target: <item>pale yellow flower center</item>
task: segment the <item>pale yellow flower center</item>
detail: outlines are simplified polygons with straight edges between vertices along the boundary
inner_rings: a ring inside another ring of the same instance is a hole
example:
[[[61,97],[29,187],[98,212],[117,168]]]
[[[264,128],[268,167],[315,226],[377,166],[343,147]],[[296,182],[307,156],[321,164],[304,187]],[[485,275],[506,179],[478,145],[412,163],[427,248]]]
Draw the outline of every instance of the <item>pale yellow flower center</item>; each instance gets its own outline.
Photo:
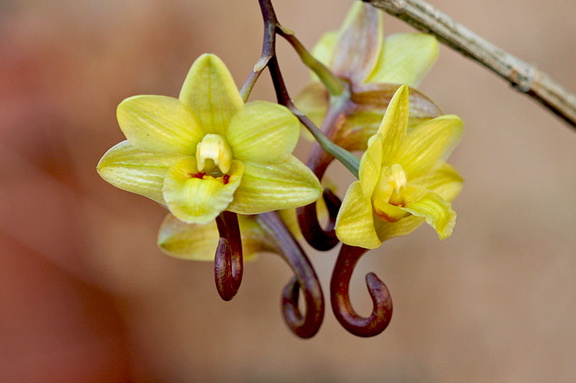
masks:
[[[402,192],[407,183],[406,173],[405,172],[400,164],[392,164],[394,165],[384,167],[381,172],[379,181],[374,192],[373,198],[393,205],[400,206],[404,205],[404,200],[402,196]]]
[[[226,174],[230,169],[233,157],[231,148],[227,142],[221,135],[215,134],[207,134],[197,146],[196,155],[198,171],[203,172],[211,176],[220,177]]]

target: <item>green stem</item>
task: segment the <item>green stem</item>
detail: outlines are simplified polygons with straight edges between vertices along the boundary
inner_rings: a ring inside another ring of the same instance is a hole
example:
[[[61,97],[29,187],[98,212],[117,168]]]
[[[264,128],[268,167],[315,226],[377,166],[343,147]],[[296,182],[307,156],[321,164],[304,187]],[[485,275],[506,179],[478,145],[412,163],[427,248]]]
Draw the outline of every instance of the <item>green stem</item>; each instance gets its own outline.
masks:
[[[250,74],[245,82],[239,92],[245,104],[247,102],[254,86],[263,70],[259,70],[254,69]]]
[[[359,170],[360,160],[351,153],[333,142],[318,129],[312,121],[294,107],[289,109],[298,117],[301,122],[313,136],[321,147],[328,153],[334,157],[339,161],[357,178],[359,177]]]
[[[324,85],[331,96],[341,96],[345,91],[346,87],[344,84],[343,80],[334,75],[331,70],[311,55],[309,52],[296,37],[293,33],[282,28],[278,32],[281,36],[289,42],[299,56],[302,62],[316,74]]]

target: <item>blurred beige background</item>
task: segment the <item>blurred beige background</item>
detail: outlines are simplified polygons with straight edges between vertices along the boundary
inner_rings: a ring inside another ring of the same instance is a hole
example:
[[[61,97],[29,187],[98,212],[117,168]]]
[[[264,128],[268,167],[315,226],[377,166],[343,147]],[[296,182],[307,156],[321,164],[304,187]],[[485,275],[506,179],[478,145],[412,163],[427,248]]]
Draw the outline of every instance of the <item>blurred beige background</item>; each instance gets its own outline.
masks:
[[[363,281],[364,274],[373,270],[386,282],[393,295],[395,311],[391,326],[379,337],[361,340],[343,331],[328,307],[323,326],[316,338],[304,341],[293,336],[283,323],[279,307],[280,291],[292,274],[279,258],[270,254],[247,266],[240,294],[231,302],[221,302],[214,287],[212,265],[175,260],[163,255],[155,246],[157,230],[165,212],[149,200],[113,188],[98,177],[94,167],[104,151],[123,138],[115,120],[115,106],[125,97],[142,93],[176,95],[190,65],[200,53],[213,51],[225,60],[240,85],[259,56],[262,26],[256,0],[217,1],[183,0],[52,0],[2,1],[0,5],[0,382],[534,382],[576,382],[576,138],[574,130],[482,68],[443,47],[438,63],[420,88],[450,113],[461,115],[467,125],[466,137],[451,160],[467,181],[463,193],[454,204],[459,216],[454,236],[441,243],[427,226],[407,238],[396,239],[365,256],[355,273],[352,300],[360,312],[368,313],[370,305]],[[499,0],[475,1],[436,0],[432,3],[496,44],[547,71],[569,89],[576,90],[576,3],[572,1]],[[275,1],[280,20],[311,47],[323,31],[338,28],[350,2],[341,0]],[[293,96],[308,79],[308,72],[282,41],[279,57]],[[311,255],[325,287],[328,283],[335,253]],[[254,97],[273,99],[267,74],[255,90]],[[408,27],[386,15],[386,32],[409,31]]]

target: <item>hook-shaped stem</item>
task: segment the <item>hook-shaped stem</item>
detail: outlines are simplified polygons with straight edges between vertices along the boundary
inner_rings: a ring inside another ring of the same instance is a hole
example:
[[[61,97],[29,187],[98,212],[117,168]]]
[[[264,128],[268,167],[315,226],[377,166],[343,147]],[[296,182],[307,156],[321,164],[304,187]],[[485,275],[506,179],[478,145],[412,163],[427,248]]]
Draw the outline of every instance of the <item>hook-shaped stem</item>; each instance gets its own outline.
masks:
[[[240,286],[243,273],[243,260],[241,239],[237,215],[231,212],[223,211],[216,219],[220,237],[215,256],[214,267],[216,288],[219,294],[223,300],[228,301],[232,299],[236,294]]]
[[[317,333],[322,323],[324,314],[324,299],[319,280],[311,263],[303,250],[284,224],[276,212],[269,212],[256,216],[261,225],[275,241],[277,247],[277,251],[289,265],[294,272],[294,276],[284,288],[282,296],[282,309],[285,321],[290,329],[298,336],[302,338],[310,338]],[[305,313],[302,314],[298,305],[300,291],[305,299]]]
[[[362,337],[369,337],[377,335],[384,331],[389,324],[391,319],[393,310],[391,297],[386,285],[373,273],[366,274],[366,282],[373,304],[373,309],[370,317],[361,317],[354,310],[350,302],[349,291],[349,285],[352,274],[358,261],[368,249],[350,246],[343,244],[334,268],[330,286],[331,294],[331,303],[334,314],[340,323],[346,330],[355,335]]]
[[[307,242],[316,250],[325,251],[329,250],[336,246],[339,242],[334,229],[337,216],[341,203],[340,199],[329,189],[324,189],[323,198],[328,211],[328,221],[325,229],[322,227],[318,219],[317,202],[301,207],[297,208],[297,214],[300,228],[303,235]]]

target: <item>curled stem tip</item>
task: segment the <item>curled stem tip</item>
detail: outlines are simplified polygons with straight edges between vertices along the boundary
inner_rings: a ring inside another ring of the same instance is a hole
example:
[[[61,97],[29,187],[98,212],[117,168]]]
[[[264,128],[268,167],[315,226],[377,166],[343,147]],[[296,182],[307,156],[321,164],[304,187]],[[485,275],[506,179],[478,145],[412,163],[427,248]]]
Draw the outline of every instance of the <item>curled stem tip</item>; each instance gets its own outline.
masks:
[[[333,273],[331,281],[331,301],[333,312],[337,319],[344,328],[351,333],[357,336],[364,337],[371,337],[379,334],[386,329],[390,322],[392,315],[393,308],[390,294],[386,286],[373,272],[366,275],[366,282],[373,304],[373,309],[371,314],[367,317],[362,317],[355,312],[351,304],[349,294],[349,285],[352,274],[356,264],[361,257],[367,250],[362,248],[343,245],[340,251]]]
[[[257,218],[261,224],[274,239],[276,243],[278,252],[289,265],[295,274],[283,289],[281,304],[285,322],[294,334],[302,338],[311,338],[317,333],[322,323],[324,314],[324,299],[318,278],[312,265],[305,253],[275,212],[260,214]],[[298,303],[301,292],[305,302],[305,313],[301,312]]]
[[[242,280],[243,270],[243,262],[242,247],[237,215],[234,213],[224,211],[216,219],[220,237],[215,256],[214,267],[216,288],[219,294],[223,300],[228,301],[232,299],[238,291]]]
[[[307,242],[315,249],[321,251],[326,251],[331,249],[336,246],[339,242],[334,229],[337,216],[341,203],[340,199],[329,189],[324,189],[323,196],[328,212],[328,222],[325,229],[321,226],[318,218],[317,203],[310,204],[297,209],[297,214],[300,228],[303,235]]]

